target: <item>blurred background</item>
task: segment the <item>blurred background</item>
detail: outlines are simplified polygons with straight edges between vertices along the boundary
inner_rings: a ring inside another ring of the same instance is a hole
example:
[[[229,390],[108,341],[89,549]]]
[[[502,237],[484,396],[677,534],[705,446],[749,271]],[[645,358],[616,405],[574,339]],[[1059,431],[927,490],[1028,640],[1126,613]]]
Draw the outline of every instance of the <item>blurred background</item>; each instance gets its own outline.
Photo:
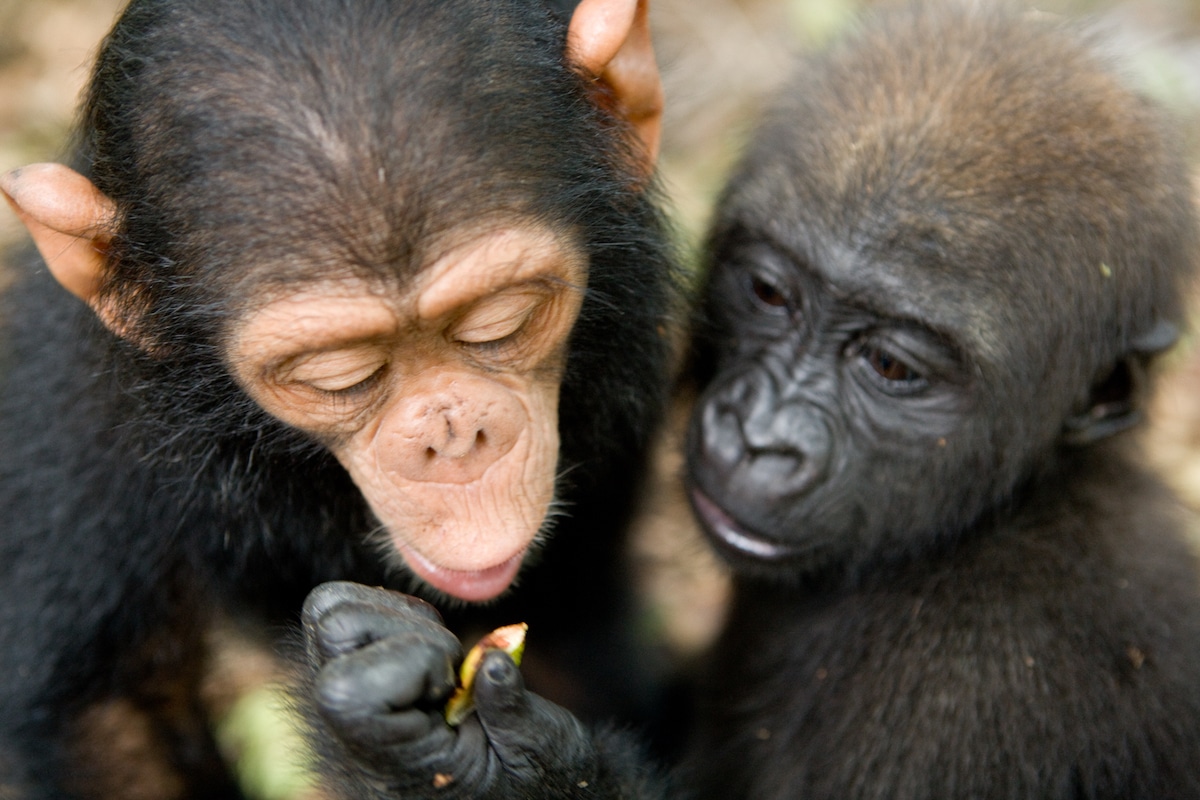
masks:
[[[662,171],[685,236],[690,242],[704,222],[712,198],[762,97],[785,72],[791,51],[819,46],[850,23],[866,0],[651,0],[652,21],[668,99]],[[94,51],[124,0],[0,0],[0,169],[58,156]],[[1040,0],[1038,10],[1090,18],[1110,30],[1112,40],[1130,53],[1130,65],[1138,80],[1187,119],[1194,131],[1200,121],[1200,0]],[[14,221],[6,214],[0,221],[0,240],[11,241],[17,234]],[[1193,135],[1193,148],[1200,150],[1200,136]]]
[[[661,173],[685,253],[691,261],[717,191],[764,96],[785,73],[792,52],[820,46],[844,29],[866,3],[849,0],[652,0],[651,16],[668,99]],[[33,162],[60,159],[80,89],[87,78],[91,57],[124,0],[0,0],[0,171]],[[657,482],[650,488],[635,543],[634,564],[647,597],[645,626],[675,657],[686,658],[703,647],[719,623],[726,592],[724,576],[697,537],[677,483],[680,409],[660,448]],[[1133,78],[1177,113],[1186,124],[1194,163],[1200,165],[1200,0],[1045,0],[1036,5],[1039,11],[1085,17],[1104,29],[1125,55]],[[286,754],[293,745],[274,711],[278,697],[265,689],[277,672],[270,652],[242,636],[223,631],[211,687],[212,702],[225,719],[220,736],[231,754],[240,759],[247,790],[263,800],[312,796]],[[1188,504],[1200,511],[1200,351],[1194,334],[1169,360],[1153,409],[1147,449]],[[14,217],[0,208],[0,248],[21,239]]]

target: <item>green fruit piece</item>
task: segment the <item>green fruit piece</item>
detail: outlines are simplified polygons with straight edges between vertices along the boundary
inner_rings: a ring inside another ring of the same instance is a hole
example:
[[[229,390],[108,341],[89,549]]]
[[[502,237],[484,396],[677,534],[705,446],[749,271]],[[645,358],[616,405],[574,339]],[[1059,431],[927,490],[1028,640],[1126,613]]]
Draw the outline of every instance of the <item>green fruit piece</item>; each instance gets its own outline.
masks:
[[[459,671],[459,686],[447,702],[444,712],[448,725],[457,726],[474,710],[473,687],[476,674],[483,656],[488,650],[499,649],[507,652],[516,665],[520,665],[525,643],[525,637],[529,626],[525,623],[519,623],[498,628],[487,634],[469,651],[463,661]]]

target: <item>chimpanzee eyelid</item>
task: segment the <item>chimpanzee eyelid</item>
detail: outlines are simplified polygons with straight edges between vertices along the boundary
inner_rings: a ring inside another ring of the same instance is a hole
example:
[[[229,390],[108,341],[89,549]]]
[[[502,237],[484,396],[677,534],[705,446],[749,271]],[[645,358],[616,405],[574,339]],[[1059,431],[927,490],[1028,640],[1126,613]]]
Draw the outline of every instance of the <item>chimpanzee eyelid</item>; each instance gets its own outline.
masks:
[[[466,325],[455,326],[450,335],[455,342],[468,345],[486,345],[502,341],[522,332],[535,316],[541,303],[534,301],[523,307],[493,319],[487,319],[477,322],[469,318]]]
[[[368,382],[377,377],[388,365],[387,357],[373,348],[365,351],[358,348],[309,354],[288,359],[269,369],[269,379],[281,385],[302,385],[323,393],[335,394],[363,389]]]
[[[361,393],[377,384],[386,369],[387,364],[381,364],[378,368],[365,377],[351,384],[335,388],[324,387],[314,382],[302,382],[307,386],[329,396],[346,397]]]

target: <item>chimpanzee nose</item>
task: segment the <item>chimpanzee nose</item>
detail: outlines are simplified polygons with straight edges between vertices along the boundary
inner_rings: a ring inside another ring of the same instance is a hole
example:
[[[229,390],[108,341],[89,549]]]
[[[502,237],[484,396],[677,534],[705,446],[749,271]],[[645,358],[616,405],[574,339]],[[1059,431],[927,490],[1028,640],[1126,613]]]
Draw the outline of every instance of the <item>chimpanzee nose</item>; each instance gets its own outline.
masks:
[[[441,374],[410,387],[408,392],[385,416],[376,437],[376,457],[383,470],[405,480],[438,483],[469,483],[480,478],[488,468],[512,449],[528,421],[525,408],[510,390],[489,380],[460,374]]]

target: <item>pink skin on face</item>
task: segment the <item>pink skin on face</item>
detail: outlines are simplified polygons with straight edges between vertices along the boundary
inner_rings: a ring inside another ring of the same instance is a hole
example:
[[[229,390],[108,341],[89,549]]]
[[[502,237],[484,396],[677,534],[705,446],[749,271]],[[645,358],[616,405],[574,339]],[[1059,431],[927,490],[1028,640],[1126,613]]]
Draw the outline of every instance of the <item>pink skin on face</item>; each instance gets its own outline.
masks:
[[[441,591],[464,600],[481,601],[501,595],[513,582],[553,500],[558,448],[557,401],[566,341],[579,311],[587,268],[577,248],[562,236],[540,227],[505,225],[472,236],[421,271],[414,284],[396,295],[353,279],[306,286],[301,291],[278,297],[247,315],[234,340],[234,370],[249,393],[274,415],[327,441],[382,524],[396,552],[419,578]]]

